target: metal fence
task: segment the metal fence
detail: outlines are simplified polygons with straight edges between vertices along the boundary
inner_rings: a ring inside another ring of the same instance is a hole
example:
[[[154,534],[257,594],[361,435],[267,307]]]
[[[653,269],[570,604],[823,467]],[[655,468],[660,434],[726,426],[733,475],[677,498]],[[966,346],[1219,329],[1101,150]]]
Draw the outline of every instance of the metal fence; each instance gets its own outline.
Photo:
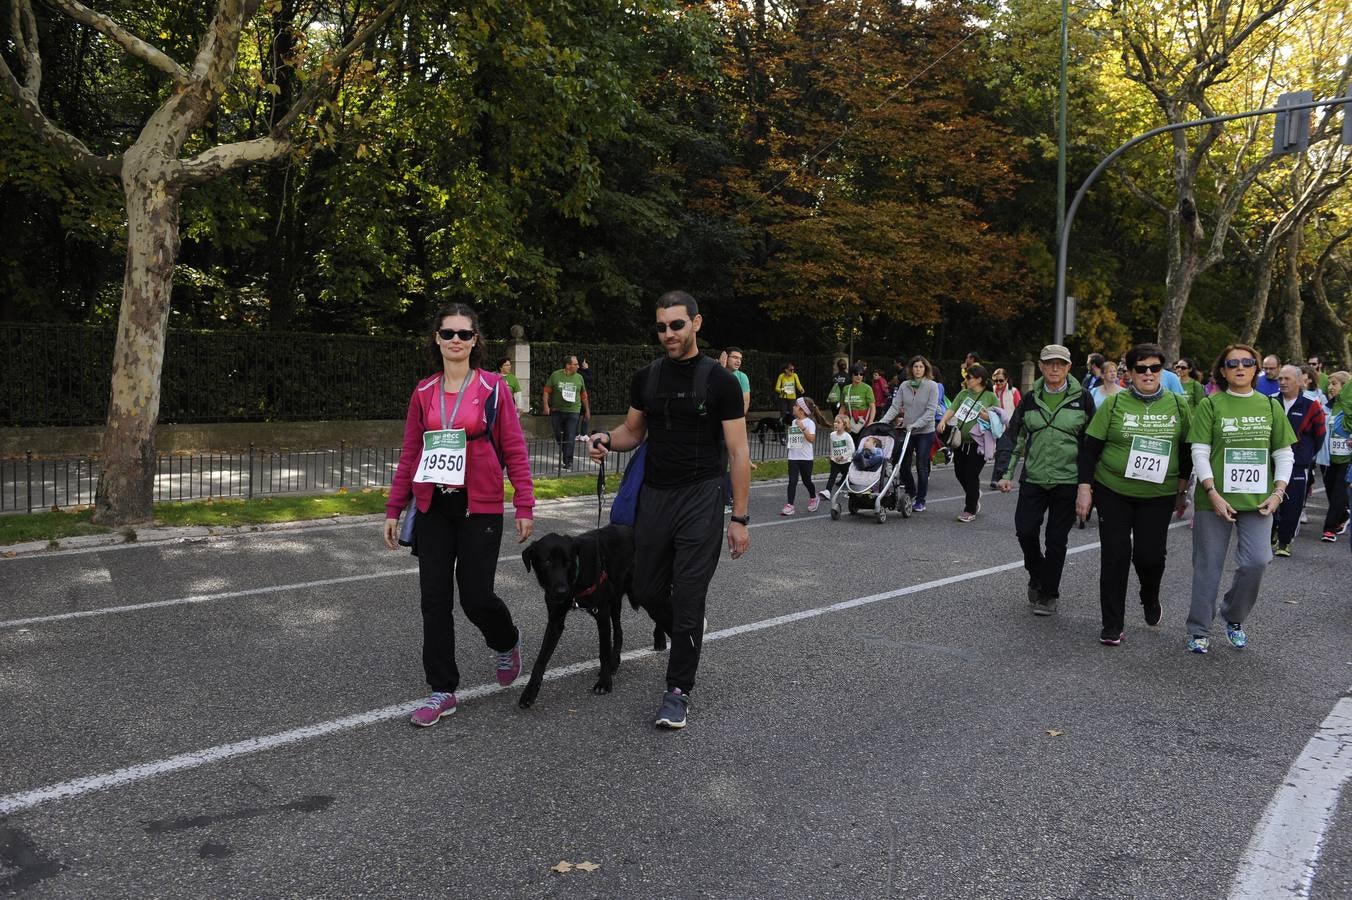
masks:
[[[347,447],[345,443],[334,449],[303,451],[264,450],[250,446],[246,451],[158,455],[153,497],[156,503],[217,498],[248,499],[267,495],[328,493],[343,488],[350,490],[389,487],[399,460],[400,448]],[[29,512],[83,506],[93,504],[101,465],[95,457],[44,458],[29,454],[23,457],[0,459],[0,513]],[[584,441],[575,442],[572,469],[563,469],[561,447],[551,438],[527,440],[531,471],[535,477],[594,477],[599,467],[587,457]],[[751,459],[756,462],[785,459],[786,449],[776,432],[763,432],[750,438]],[[622,471],[632,453],[611,452],[606,459],[607,472]],[[826,441],[821,441],[817,453],[824,456]]]

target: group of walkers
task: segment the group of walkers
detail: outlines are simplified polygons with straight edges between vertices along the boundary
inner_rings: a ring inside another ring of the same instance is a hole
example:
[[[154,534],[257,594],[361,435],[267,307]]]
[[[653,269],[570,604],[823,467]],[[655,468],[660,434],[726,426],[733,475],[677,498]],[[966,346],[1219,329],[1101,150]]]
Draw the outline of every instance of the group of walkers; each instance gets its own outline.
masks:
[[[1269,364],[1249,344],[1229,344],[1207,374],[1208,392],[1190,360],[1168,361],[1159,345],[1132,347],[1117,364],[1092,356],[1083,382],[1073,376],[1068,348],[1048,344],[1039,354],[1040,377],[1021,395],[1000,368],[991,372],[971,354],[962,368],[962,388],[950,402],[924,356],[898,361],[903,377],[881,405],[857,364],[833,387],[834,422],[806,395],[791,366],[775,386],[786,416],[789,465],[787,516],[794,512],[798,483],[807,487],[809,512],[838,487],[851,460],[876,448],[855,445],[852,435],[876,421],[907,431],[900,479],[917,512],[924,512],[935,442],[946,443],[966,502],[958,521],[971,524],[981,511],[982,471],[992,461],[991,486],[1004,493],[1020,482],[1013,526],[1023,554],[1031,612],[1038,617],[1056,613],[1070,530],[1097,510],[1102,547],[1099,581],[1102,644],[1119,645],[1125,637],[1128,572],[1136,569],[1145,624],[1160,624],[1169,529],[1194,503],[1191,598],[1186,618],[1188,651],[1208,653],[1218,612],[1230,646],[1242,649],[1266,568],[1275,555],[1288,555],[1317,466],[1322,470],[1330,506],[1321,537],[1331,542],[1348,527],[1346,476],[1352,459],[1346,425],[1348,373]],[[411,723],[427,727],[455,711],[459,678],[452,611],[456,586],[466,615],[484,637],[499,684],[510,685],[521,672],[521,633],[493,586],[503,528],[504,476],[513,483],[516,539],[524,543],[533,533],[533,482],[509,372],[485,373],[480,367],[480,330],[474,311],[457,303],[438,312],[429,349],[438,371],[415,386],[410,400],[400,461],[389,496],[383,539],[390,549],[406,543],[419,559],[424,668],[431,695],[411,713]],[[674,290],[656,301],[655,328],[665,355],[631,377],[629,411],[620,427],[587,435],[588,454],[599,462],[607,452],[647,448],[635,523],[635,597],[672,638],[665,687],[654,722],[664,728],[684,728],[701,651],[707,594],[726,531],[732,559],[748,552],[750,459],[745,423],[751,395],[737,348],[727,350],[722,367],[700,353],[696,338],[703,321],[694,297]],[[565,444],[590,414],[586,382],[572,356],[548,379],[543,402]],[[812,478],[814,451],[822,437],[832,466],[826,489],[817,495]],[[1216,602],[1232,536],[1237,567],[1229,588]]]

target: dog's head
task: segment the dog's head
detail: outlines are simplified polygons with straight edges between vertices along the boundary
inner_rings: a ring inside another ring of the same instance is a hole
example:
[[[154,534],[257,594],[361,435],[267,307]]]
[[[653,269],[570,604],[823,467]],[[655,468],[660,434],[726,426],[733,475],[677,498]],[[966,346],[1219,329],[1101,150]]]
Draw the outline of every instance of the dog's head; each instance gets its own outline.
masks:
[[[580,553],[577,543],[572,537],[548,532],[522,551],[522,559],[528,572],[533,570],[541,587],[545,591],[547,604],[570,600],[574,593],[574,580]]]

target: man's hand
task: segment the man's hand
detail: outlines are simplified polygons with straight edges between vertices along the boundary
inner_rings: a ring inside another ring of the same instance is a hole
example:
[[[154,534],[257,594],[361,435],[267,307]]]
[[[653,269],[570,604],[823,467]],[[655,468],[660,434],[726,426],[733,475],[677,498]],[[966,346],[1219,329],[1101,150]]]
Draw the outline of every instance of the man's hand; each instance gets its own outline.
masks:
[[[387,518],[384,522],[383,531],[385,545],[390,550],[394,550],[398,549],[397,539],[398,533],[398,519]]]
[[[528,540],[533,532],[533,518],[518,518],[515,519],[515,526],[518,543],[523,543]]]
[[[1011,481],[1008,479],[1001,479],[998,484],[999,490],[1003,493],[1009,493],[1012,487]]]
[[[728,525],[728,545],[732,559],[738,559],[748,551],[750,543],[748,527],[739,523],[733,522]]]
[[[602,462],[609,451],[609,435],[603,431],[588,435],[588,455],[593,461]]]
[[[1087,484],[1079,484],[1077,491],[1075,509],[1075,516],[1081,521],[1087,520],[1091,511],[1093,503],[1091,486]]]

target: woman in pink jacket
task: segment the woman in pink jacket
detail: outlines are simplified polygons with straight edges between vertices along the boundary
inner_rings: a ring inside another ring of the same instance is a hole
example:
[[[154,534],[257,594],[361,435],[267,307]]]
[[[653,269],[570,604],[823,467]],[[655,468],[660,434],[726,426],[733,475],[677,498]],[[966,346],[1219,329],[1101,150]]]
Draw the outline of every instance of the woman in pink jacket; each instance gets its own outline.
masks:
[[[412,712],[411,724],[428,727],[455,711],[459,673],[456,663],[453,613],[454,585],[458,585],[463,613],[482,633],[491,651],[499,685],[510,685],[520,673],[520,634],[506,605],[493,591],[503,526],[503,467],[513,484],[517,542],[527,541],[532,531],[534,498],[526,446],[511,393],[499,375],[482,371],[478,317],[468,306],[453,304],[442,308],[434,320],[434,335],[429,350],[438,373],[419,382],[409,402],[400,461],[391,486],[384,529],[385,545],[397,549],[398,517],[412,498],[417,505],[411,546],[418,558],[423,626],[423,665],[432,694]]]

